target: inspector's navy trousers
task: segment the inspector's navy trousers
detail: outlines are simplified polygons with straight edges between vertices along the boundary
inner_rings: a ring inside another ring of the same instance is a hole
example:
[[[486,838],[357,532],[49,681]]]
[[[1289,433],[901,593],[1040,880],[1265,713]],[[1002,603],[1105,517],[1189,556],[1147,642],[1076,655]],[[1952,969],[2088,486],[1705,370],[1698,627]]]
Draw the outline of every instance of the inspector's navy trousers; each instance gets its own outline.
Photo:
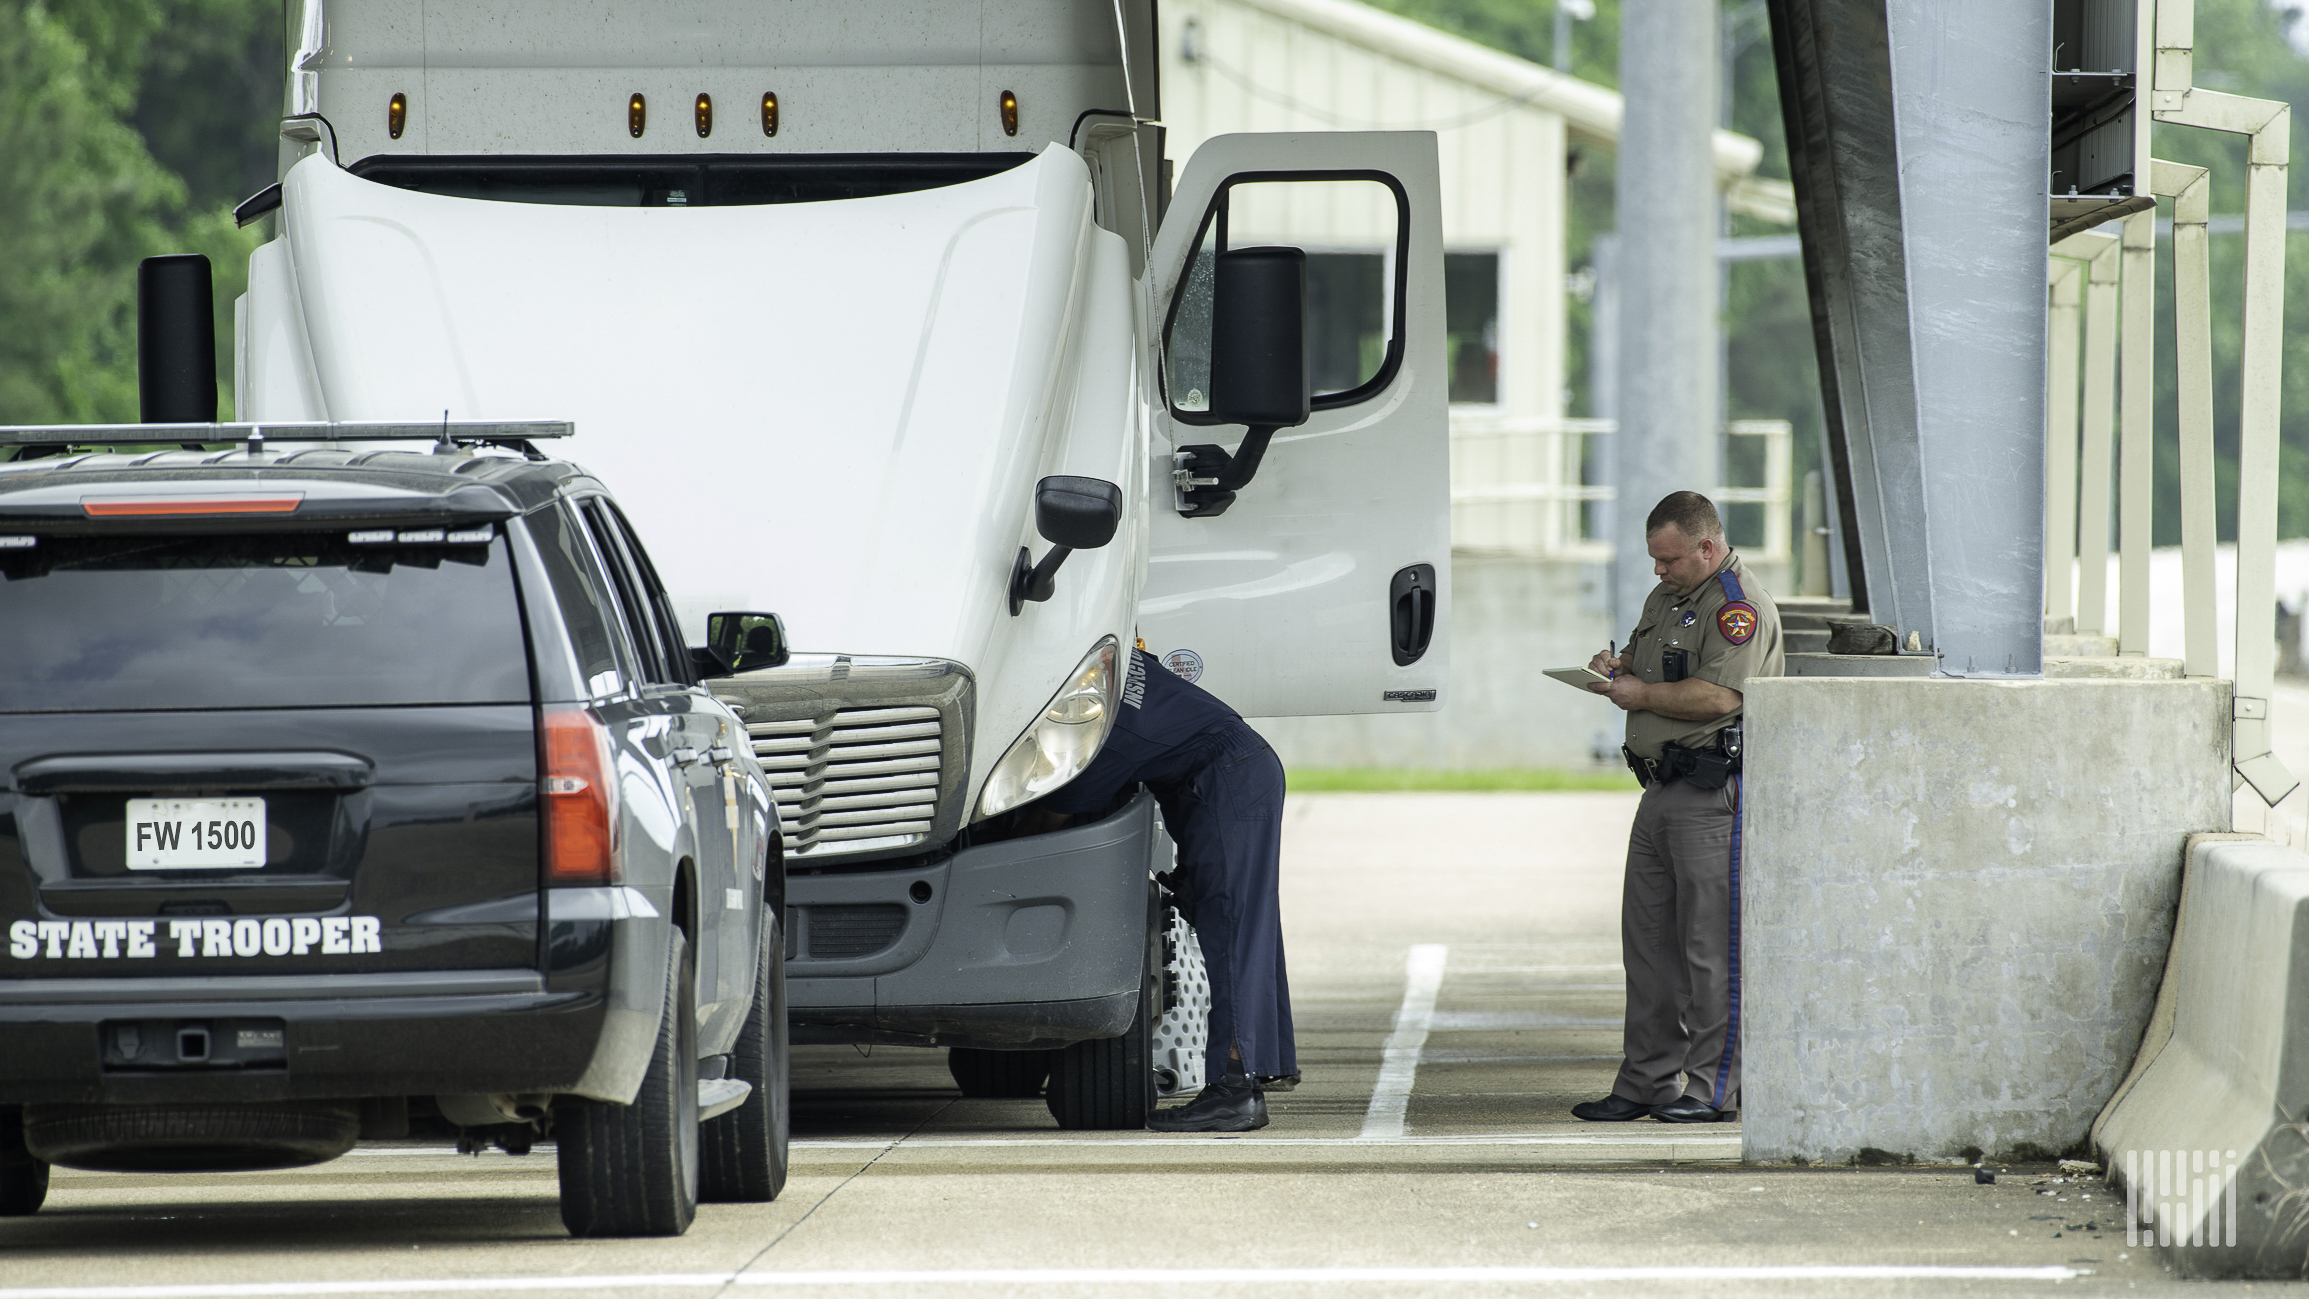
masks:
[[[1208,757],[1169,790],[1158,789],[1168,830],[1177,843],[1181,890],[1189,900],[1212,988],[1206,1078],[1215,1080],[1229,1071],[1229,1044],[1239,1047],[1242,1060],[1235,1070],[1256,1075],[1298,1074],[1279,910],[1279,857],[1285,771],[1271,748],[1246,725],[1215,742]]]

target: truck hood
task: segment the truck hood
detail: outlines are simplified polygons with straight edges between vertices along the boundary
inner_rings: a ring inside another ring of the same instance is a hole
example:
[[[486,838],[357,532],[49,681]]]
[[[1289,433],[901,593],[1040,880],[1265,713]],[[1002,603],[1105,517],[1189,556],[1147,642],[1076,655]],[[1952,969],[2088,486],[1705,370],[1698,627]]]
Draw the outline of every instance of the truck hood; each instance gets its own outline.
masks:
[[[564,453],[604,479],[633,518],[695,639],[709,609],[777,610],[802,650],[946,657],[977,665],[1009,624],[1005,579],[1024,534],[1033,481],[1048,459],[1051,414],[1092,227],[1087,169],[1074,153],[1054,146],[1032,161],[981,181],[908,194],[837,202],[691,209],[547,206],[434,196],[365,181],[316,156],[293,167],[284,184],[284,229],[323,416],[339,419],[548,418],[576,421]],[[1068,663],[1088,645],[1084,627],[1051,649]]]

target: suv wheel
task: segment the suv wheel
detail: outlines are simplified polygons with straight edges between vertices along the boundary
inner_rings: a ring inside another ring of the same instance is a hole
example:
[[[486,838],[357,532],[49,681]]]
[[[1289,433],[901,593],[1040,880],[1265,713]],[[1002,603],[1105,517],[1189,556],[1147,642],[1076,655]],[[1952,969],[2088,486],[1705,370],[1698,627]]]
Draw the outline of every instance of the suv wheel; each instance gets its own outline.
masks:
[[[733,1078],[749,1083],[752,1090],[740,1108],[705,1123],[700,1133],[700,1198],[707,1202],[767,1202],[775,1199],[787,1179],[790,1124],[789,1091],[789,1047],[781,919],[771,915],[763,941],[752,1006],[730,1058]]]
[[[1051,1073],[1053,1052],[1045,1050],[991,1050],[958,1047],[949,1049],[948,1068],[965,1097],[1004,1098],[1031,1098],[1043,1095],[1045,1081]]]
[[[43,1205],[49,1184],[50,1165],[30,1154],[25,1145],[22,1117],[19,1108],[0,1108],[0,1217],[33,1214]]]
[[[1143,974],[1137,1009],[1129,1027],[1121,1037],[1076,1043],[1050,1054],[1050,1080],[1045,1094],[1047,1106],[1062,1129],[1142,1130],[1155,1098],[1152,1064],[1152,1018],[1153,988]]]
[[[581,1237],[679,1236],[691,1225],[699,1195],[698,1083],[694,960],[684,934],[672,931],[665,1010],[647,1072],[633,1105],[581,1100],[565,1102],[555,1118],[561,1213],[570,1234]]]

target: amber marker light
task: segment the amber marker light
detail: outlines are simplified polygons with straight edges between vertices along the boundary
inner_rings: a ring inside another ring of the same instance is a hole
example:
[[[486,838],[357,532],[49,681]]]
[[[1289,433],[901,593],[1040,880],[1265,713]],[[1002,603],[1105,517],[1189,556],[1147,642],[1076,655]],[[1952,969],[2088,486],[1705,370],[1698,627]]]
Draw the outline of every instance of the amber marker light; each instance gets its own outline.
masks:
[[[404,93],[396,92],[390,98],[388,108],[388,128],[390,139],[397,140],[402,137],[406,124],[407,99]]]
[[[1000,118],[1006,136],[1016,136],[1018,132],[1018,99],[1012,91],[1004,90],[1000,97]]]
[[[701,138],[709,137],[712,131],[713,109],[710,94],[700,93],[695,100],[695,118],[697,135]]]
[[[580,705],[549,705],[540,712],[544,772],[540,786],[544,815],[545,875],[553,884],[612,884],[621,878],[615,840],[618,809],[609,734],[604,722]]]
[[[236,494],[229,496],[126,497],[122,496],[84,496],[81,502],[85,515],[92,517],[221,515],[232,514],[285,514],[297,509],[303,496],[301,492],[274,494]]]
[[[779,107],[777,97],[774,93],[765,92],[762,98],[761,112],[762,116],[762,126],[765,136],[773,137],[777,134],[779,125]]]
[[[630,96],[628,108],[628,123],[630,135],[634,138],[642,138],[646,125],[646,97],[638,91]]]

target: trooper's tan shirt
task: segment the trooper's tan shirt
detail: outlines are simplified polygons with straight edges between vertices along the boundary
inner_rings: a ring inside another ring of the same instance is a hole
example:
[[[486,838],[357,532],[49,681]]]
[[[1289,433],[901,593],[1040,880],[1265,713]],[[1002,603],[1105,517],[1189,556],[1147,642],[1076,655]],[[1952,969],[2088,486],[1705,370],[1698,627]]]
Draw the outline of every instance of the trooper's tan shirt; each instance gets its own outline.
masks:
[[[1664,682],[1664,651],[1679,648],[1689,652],[1689,676],[1742,692],[1749,677],[1783,675],[1784,663],[1780,623],[1774,601],[1748,575],[1736,551],[1688,597],[1663,583],[1649,596],[1630,643],[1635,674],[1648,683]],[[1638,757],[1656,759],[1667,742],[1694,748],[1707,747],[1715,734],[1740,719],[1741,709],[1706,722],[1683,721],[1647,710],[1633,710],[1627,714],[1626,743]]]

